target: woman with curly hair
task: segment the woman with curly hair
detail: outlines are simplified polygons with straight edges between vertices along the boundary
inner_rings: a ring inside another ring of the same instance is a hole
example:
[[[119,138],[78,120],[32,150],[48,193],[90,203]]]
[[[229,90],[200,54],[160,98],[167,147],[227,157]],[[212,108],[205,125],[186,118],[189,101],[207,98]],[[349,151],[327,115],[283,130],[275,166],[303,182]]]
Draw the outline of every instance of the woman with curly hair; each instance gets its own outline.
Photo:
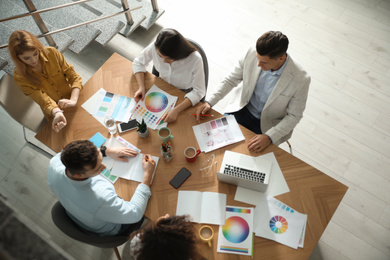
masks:
[[[136,260],[151,260],[149,259],[157,260],[161,259],[178,260],[194,260],[205,259],[199,255],[197,248],[197,239],[195,229],[189,221],[189,216],[171,216],[167,214],[157,219],[157,221],[141,230],[131,241],[130,248],[130,253]]]
[[[44,47],[37,37],[26,31],[18,30],[12,33],[9,39],[8,49],[12,59],[15,64],[14,77],[15,82],[24,94],[28,96],[36,102],[41,108],[45,116],[48,120],[52,119],[52,127],[57,133],[68,123],[63,113],[63,109],[75,106],[78,100],[80,90],[82,89],[82,79],[75,71],[72,65],[68,64],[65,60],[64,56],[56,49],[52,47]]]

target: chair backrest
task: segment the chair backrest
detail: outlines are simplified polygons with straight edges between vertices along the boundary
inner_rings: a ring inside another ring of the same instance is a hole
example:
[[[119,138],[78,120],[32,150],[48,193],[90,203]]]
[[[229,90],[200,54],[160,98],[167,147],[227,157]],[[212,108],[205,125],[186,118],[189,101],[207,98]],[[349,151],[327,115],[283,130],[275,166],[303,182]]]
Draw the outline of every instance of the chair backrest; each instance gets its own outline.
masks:
[[[13,77],[7,74],[4,74],[0,81],[0,104],[11,117],[22,125],[34,132],[37,133],[43,125],[47,122],[42,111],[39,106],[30,98],[25,95],[16,85],[13,79]]]
[[[197,42],[191,39],[187,38],[187,39],[193,46],[197,48],[202,58],[203,62],[204,71],[205,79],[205,83],[206,93],[207,91],[208,82],[209,74],[209,69],[207,57],[204,50],[203,49]],[[159,72],[156,70],[154,66],[153,65],[152,74],[153,74],[158,77],[159,76]],[[203,97],[201,101],[202,102],[204,101],[205,97]]]
[[[123,244],[129,240],[129,236],[125,235],[109,236],[100,236],[83,230],[75,224],[71,218],[67,214],[65,209],[58,200],[53,206],[51,213],[54,224],[64,233],[70,237],[78,241],[91,245],[102,248],[114,248]]]

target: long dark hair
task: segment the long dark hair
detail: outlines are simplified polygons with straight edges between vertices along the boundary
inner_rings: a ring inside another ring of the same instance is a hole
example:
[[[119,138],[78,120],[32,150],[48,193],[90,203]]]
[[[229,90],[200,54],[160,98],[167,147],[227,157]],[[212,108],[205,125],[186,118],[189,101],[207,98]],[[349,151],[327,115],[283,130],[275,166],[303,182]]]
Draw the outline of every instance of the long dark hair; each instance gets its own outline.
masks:
[[[179,60],[187,57],[193,52],[198,50],[185,38],[177,31],[174,29],[166,28],[168,29],[164,29],[159,33],[155,42],[155,46],[159,51],[163,55],[175,60]]]

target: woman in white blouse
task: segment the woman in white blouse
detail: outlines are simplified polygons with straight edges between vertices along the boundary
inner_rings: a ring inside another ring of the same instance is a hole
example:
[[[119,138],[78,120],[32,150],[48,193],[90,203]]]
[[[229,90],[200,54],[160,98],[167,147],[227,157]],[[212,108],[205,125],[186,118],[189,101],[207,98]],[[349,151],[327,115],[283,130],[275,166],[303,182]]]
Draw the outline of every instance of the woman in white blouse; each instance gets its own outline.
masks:
[[[145,48],[137,58],[133,61],[133,70],[139,87],[134,97],[137,103],[141,99],[143,100],[145,96],[144,74],[146,71],[146,66],[152,61],[155,68],[160,74],[159,77],[186,93],[185,100],[169,111],[163,120],[167,123],[176,121],[178,114],[189,107],[194,106],[205,96],[206,89],[205,84],[205,78],[202,57],[195,47],[178,32],[173,29],[164,29],[158,35],[156,41]]]

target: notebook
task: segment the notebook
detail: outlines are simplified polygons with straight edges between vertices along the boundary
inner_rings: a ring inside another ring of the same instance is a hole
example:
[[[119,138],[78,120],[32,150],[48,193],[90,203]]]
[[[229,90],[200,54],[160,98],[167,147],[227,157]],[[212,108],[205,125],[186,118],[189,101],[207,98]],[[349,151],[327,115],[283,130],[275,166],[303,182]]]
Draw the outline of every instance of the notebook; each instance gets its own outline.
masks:
[[[258,191],[265,192],[268,186],[270,178],[272,163],[272,161],[259,160],[258,157],[253,157],[230,151],[225,151],[225,152],[221,167],[219,172],[217,172],[217,178],[219,181]]]

